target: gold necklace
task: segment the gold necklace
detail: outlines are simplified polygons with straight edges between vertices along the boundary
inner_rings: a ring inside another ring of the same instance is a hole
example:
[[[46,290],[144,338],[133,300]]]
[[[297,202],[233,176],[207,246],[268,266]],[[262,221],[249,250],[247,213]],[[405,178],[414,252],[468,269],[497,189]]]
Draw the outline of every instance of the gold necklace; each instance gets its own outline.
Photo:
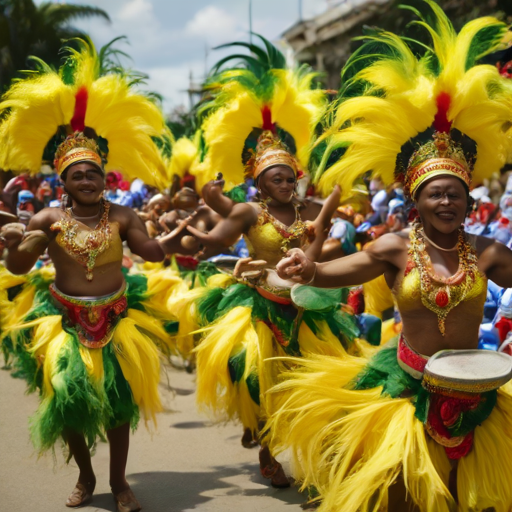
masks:
[[[295,211],[295,221],[291,226],[287,226],[281,222],[271,214],[266,203],[262,201],[260,204],[262,211],[262,218],[263,222],[270,222],[283,239],[281,246],[281,251],[286,254],[289,250],[293,240],[300,240],[307,231],[308,227],[306,223],[301,220],[299,210],[299,205],[293,204]]]
[[[439,250],[446,252],[452,252],[458,249],[459,241],[457,241],[456,245],[453,247],[448,249],[441,247],[432,241],[426,234],[423,227],[422,229],[421,227],[421,231],[424,238],[429,244]]]
[[[96,227],[84,236],[78,236],[84,231],[72,215],[72,211],[66,210],[68,217],[59,221],[52,226],[52,230],[58,230],[61,232],[60,243],[64,248],[75,260],[86,268],[86,279],[91,282],[93,278],[93,270],[98,256],[109,248],[112,239],[112,235],[108,218],[110,207],[110,202],[103,200],[103,214]]]
[[[420,279],[420,288],[422,304],[437,315],[439,331],[445,336],[445,321],[449,312],[464,300],[474,283],[478,274],[477,257],[474,249],[469,242],[462,228],[459,232],[457,245],[459,264],[457,272],[449,277],[438,276],[434,272],[431,260],[426,250],[425,242],[427,239],[419,223],[411,230],[409,254],[414,266],[418,268]]]

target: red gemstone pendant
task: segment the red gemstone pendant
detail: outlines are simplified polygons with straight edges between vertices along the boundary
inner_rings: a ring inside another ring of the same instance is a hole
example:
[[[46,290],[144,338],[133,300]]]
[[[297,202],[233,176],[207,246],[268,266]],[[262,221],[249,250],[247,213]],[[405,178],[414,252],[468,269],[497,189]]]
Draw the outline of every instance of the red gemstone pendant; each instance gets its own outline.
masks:
[[[443,308],[447,306],[449,302],[449,297],[446,291],[444,290],[440,290],[436,295],[435,299],[436,303],[439,307]]]

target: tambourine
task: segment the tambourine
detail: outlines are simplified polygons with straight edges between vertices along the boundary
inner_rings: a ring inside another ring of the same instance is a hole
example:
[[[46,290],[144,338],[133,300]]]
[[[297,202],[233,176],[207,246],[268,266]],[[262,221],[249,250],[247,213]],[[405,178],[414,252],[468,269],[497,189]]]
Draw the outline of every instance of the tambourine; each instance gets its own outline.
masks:
[[[497,389],[512,378],[512,357],[505,354],[486,350],[443,350],[433,355],[428,361],[424,369],[422,385],[431,392],[446,394],[461,393],[478,394]]]

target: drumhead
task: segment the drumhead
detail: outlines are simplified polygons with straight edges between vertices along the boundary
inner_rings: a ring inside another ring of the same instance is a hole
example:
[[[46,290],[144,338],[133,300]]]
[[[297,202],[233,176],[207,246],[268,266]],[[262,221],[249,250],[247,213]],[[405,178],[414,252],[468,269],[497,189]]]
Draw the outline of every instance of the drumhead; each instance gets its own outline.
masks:
[[[424,375],[427,380],[436,382],[438,386],[454,387],[453,389],[467,390],[471,387],[483,391],[498,388],[512,378],[512,357],[505,354],[486,350],[445,350],[437,353],[430,358],[426,365]]]

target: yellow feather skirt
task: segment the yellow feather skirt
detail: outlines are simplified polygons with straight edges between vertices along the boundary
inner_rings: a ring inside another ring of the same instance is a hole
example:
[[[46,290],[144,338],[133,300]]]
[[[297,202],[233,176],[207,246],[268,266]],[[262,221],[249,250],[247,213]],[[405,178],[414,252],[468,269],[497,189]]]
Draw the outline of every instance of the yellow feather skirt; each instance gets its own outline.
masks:
[[[409,510],[424,512],[510,512],[512,508],[512,488],[509,477],[512,452],[512,385],[508,384],[498,390],[497,402],[489,417],[474,429],[474,444],[469,454],[459,460],[457,479],[458,505],[448,490],[451,463],[444,449],[426,433],[423,423],[416,417],[413,398],[392,398],[384,392],[382,386],[369,389],[355,389],[355,383],[367,365],[368,359],[347,355],[342,357],[316,356],[289,361],[296,366],[271,392],[281,404],[267,423],[270,447],[274,454],[291,449],[298,478],[304,488],[314,487],[318,494],[321,512],[393,512]],[[394,501],[394,488],[404,484],[407,503]]]
[[[322,354],[339,357],[344,357],[350,340],[351,350],[372,351],[363,341],[353,344],[354,333],[350,332],[351,318],[346,318],[346,324],[334,313],[312,315],[304,310],[302,319],[296,322],[297,310],[292,306],[281,306],[261,296],[252,288],[225,278],[216,288],[210,288],[196,303],[198,317],[205,327],[201,330],[204,336],[195,350],[197,366],[197,403],[200,410],[207,413],[213,420],[222,422],[233,420],[238,421],[246,428],[258,433],[263,420],[279,407],[280,397],[266,392],[279,382],[283,372],[291,370],[295,364],[281,358],[294,355]],[[338,320],[330,322],[330,314]],[[214,275],[211,279],[221,280],[219,276]]]
[[[13,375],[27,379],[30,391],[40,390],[40,406],[31,421],[31,433],[35,446],[41,451],[52,448],[56,441],[68,431],[82,432],[91,447],[98,437],[103,438],[105,431],[129,422],[135,429],[141,415],[145,421],[156,421],[156,414],[162,410],[158,388],[161,368],[161,354],[168,354],[170,339],[162,321],[147,313],[144,305],[148,302],[148,311],[154,311],[152,299],[159,293],[157,281],[139,276],[135,281],[129,275],[126,295],[129,307],[115,322],[109,342],[102,348],[89,348],[81,343],[79,331],[67,321],[62,310],[58,308],[49,291],[53,275],[50,268],[30,274],[23,288],[13,300],[8,322],[4,324],[2,332],[2,346],[12,359]]]

